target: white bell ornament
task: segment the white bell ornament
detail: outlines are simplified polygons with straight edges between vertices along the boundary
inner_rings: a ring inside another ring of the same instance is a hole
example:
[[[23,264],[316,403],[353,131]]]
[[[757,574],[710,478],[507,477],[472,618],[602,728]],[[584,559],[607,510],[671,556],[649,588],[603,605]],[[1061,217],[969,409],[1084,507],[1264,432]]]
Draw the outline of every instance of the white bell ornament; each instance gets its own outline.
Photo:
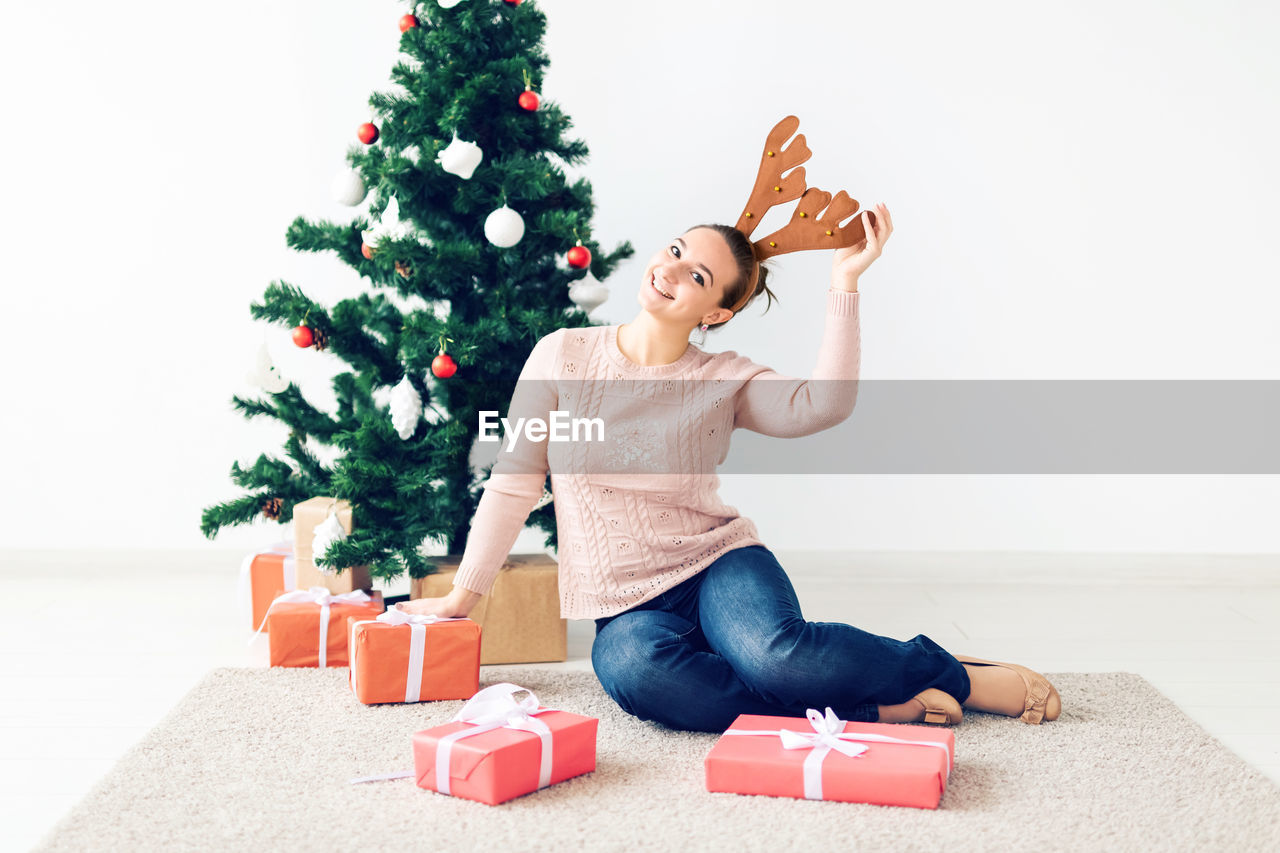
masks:
[[[369,229],[362,232],[362,240],[372,249],[376,249],[382,239],[397,239],[403,237],[408,231],[408,224],[401,222],[399,218],[398,202],[394,195],[389,200],[378,222],[374,223]]]
[[[609,299],[609,289],[589,273],[584,278],[570,285],[569,294],[570,300],[588,314]]]
[[[253,369],[246,374],[246,381],[258,388],[269,393],[276,394],[280,393],[287,389],[289,382],[280,372],[271,359],[268,347],[265,342],[260,347]]]
[[[318,525],[313,533],[312,542],[312,552],[314,558],[323,558],[325,554],[331,545],[346,538],[346,532],[337,516],[336,509],[331,509],[325,521]],[[336,570],[317,565],[316,568],[324,574],[338,574]]]
[[[444,171],[454,174],[464,179],[470,179],[483,157],[483,153],[480,147],[472,142],[464,141],[458,138],[455,131],[451,144],[441,151],[437,157],[437,161]]]
[[[525,228],[523,220],[519,214],[505,205],[489,214],[484,225],[485,236],[493,244],[499,247],[508,248],[518,243],[523,236]]]

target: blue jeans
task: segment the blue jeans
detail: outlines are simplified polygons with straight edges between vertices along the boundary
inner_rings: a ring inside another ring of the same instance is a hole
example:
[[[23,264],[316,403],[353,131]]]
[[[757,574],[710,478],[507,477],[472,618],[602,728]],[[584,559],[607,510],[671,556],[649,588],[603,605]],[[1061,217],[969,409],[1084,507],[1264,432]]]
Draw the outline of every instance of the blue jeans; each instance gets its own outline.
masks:
[[[845,721],[878,722],[878,705],[902,704],[927,687],[937,687],[963,703],[970,691],[969,677],[962,663],[923,634],[902,642],[840,623],[808,622],[803,618],[793,587],[772,552],[760,544],[727,551],[699,573],[653,599],[615,616],[597,619],[592,654],[593,668],[605,691],[628,713],[676,729],[722,733],[740,713],[804,717],[806,709],[831,707]]]

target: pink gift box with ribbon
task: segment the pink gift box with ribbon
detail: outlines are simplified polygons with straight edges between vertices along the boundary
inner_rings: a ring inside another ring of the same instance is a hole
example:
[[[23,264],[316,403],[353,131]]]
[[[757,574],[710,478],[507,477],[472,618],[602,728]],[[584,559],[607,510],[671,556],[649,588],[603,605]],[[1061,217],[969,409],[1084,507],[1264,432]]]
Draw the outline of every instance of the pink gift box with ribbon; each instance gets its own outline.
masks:
[[[480,690],[449,723],[416,733],[412,738],[416,781],[421,788],[494,805],[594,770],[598,719],[541,707],[533,693],[518,702],[513,695],[526,689],[505,682]]]
[[[952,730],[905,724],[845,722],[827,708],[825,715],[811,708],[805,718],[741,715],[717,741],[705,759],[706,789],[712,791],[938,809],[954,761],[955,741]]]

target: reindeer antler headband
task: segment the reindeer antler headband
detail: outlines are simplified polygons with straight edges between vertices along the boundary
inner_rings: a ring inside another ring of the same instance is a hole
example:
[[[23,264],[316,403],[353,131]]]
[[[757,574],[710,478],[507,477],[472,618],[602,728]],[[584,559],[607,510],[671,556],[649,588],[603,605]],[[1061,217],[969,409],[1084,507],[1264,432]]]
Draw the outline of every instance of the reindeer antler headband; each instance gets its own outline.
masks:
[[[786,148],[781,147],[799,127],[799,119],[793,115],[780,120],[768,134],[757,177],[749,199],[735,227],[749,238],[766,211],[774,206],[800,198],[790,221],[780,229],[752,243],[756,259],[761,261],[774,256],[803,250],[844,248],[861,242],[866,236],[861,215],[842,227],[837,223],[859,211],[859,203],[841,190],[832,198],[831,194],[814,187],[806,187],[804,168],[798,166],[812,156],[803,134],[797,135]],[[732,309],[736,314],[755,293],[752,285]],[[781,173],[789,169],[793,170],[784,178]],[[874,224],[874,213],[869,213]]]

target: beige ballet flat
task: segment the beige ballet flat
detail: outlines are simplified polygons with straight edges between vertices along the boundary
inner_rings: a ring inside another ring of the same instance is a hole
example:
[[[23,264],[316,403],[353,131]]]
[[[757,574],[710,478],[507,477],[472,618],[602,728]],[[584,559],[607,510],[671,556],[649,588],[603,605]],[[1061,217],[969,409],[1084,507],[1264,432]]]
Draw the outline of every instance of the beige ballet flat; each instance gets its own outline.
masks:
[[[996,662],[963,655],[953,655],[956,659],[964,663],[979,665],[999,666],[1011,669],[1019,674],[1027,688],[1024,709],[1019,719],[1029,724],[1040,724],[1042,720],[1056,720],[1061,713],[1061,700],[1058,691],[1043,675],[1020,665]]]
[[[961,723],[963,716],[962,706],[953,696],[937,688],[929,688],[912,697],[925,705],[925,716],[920,722],[944,725],[955,725]]]

